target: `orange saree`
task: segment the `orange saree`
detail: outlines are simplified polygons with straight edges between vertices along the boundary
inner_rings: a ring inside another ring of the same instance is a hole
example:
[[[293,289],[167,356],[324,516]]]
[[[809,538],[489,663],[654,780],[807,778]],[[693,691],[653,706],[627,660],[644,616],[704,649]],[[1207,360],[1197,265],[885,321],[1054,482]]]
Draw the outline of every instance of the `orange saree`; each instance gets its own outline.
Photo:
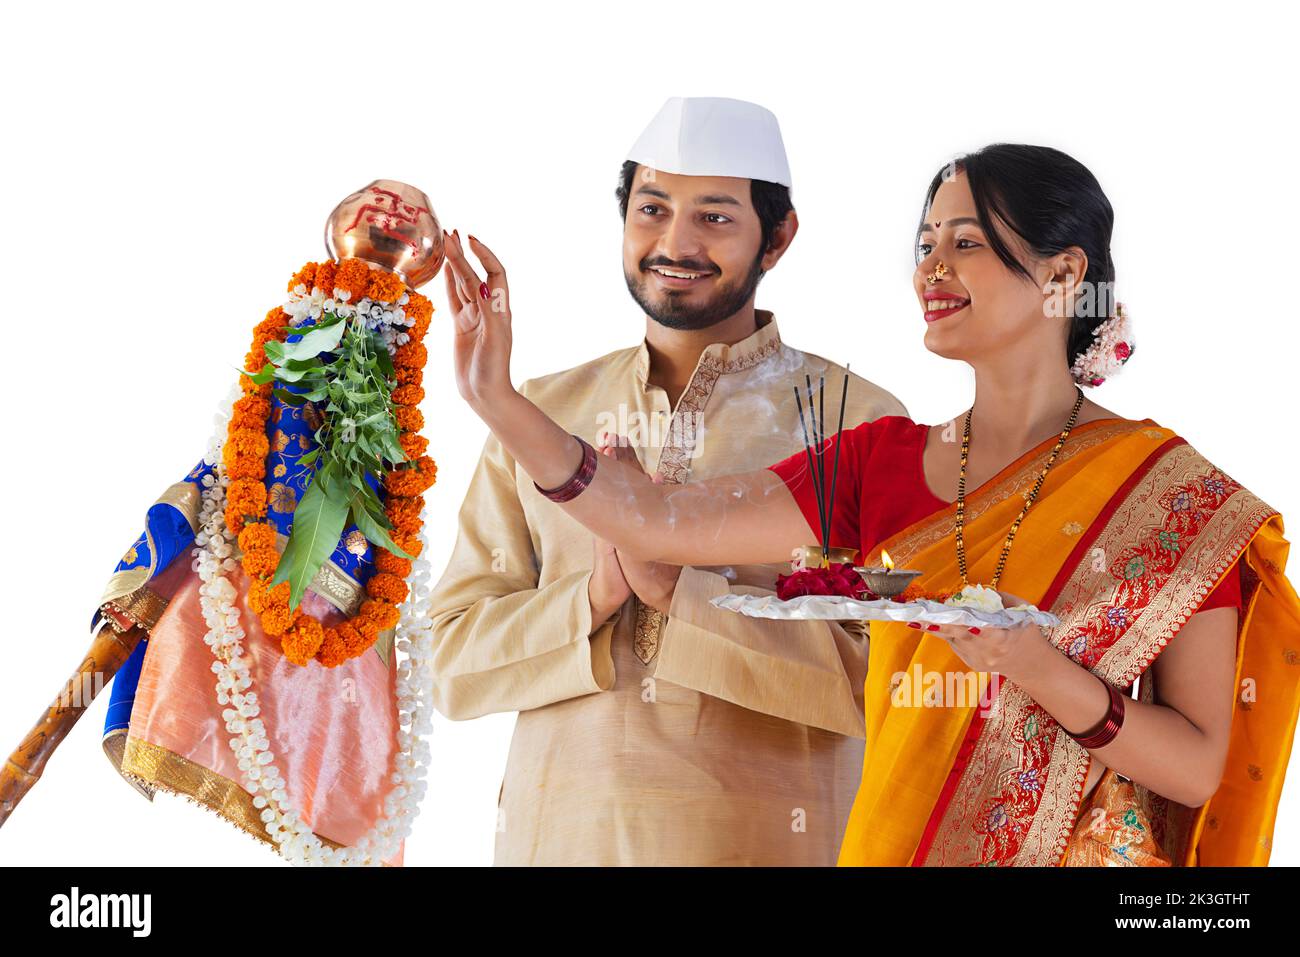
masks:
[[[1050,636],[1060,651],[1118,688],[1131,687],[1230,569],[1241,569],[1243,606],[1238,625],[1237,680],[1229,756],[1220,786],[1206,806],[1190,809],[1137,786],[1154,838],[1176,865],[1262,865],[1268,862],[1273,827],[1300,704],[1300,600],[1283,572],[1289,547],[1280,514],[1201,456],[1184,440],[1153,422],[1110,419],[1081,425],[1067,443],[1021,528],[999,587],[1056,614],[1062,620]],[[970,670],[943,640],[894,623],[872,622],[866,693],[866,761],[841,849],[840,865],[1062,865],[1078,819],[1091,756],[1013,682],[979,674],[979,691],[962,706],[927,707],[898,693],[909,677],[966,673]],[[1001,545],[1054,440],[1033,449],[967,497],[966,537],[972,583],[991,579]],[[899,567],[923,569],[918,585],[933,592],[958,590],[952,506],[913,523],[883,542]],[[1158,693],[1150,672],[1140,684],[1142,700],[1152,701]]]

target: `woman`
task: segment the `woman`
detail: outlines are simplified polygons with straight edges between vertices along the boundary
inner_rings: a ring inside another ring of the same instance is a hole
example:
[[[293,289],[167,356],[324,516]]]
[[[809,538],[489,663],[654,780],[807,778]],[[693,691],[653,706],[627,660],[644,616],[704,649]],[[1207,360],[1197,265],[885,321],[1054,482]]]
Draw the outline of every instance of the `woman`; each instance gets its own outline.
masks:
[[[840,864],[1265,864],[1300,698],[1300,603],[1283,573],[1287,548],[1280,515],[1151,419],[1127,420],[1085,398],[1078,384],[1094,385],[1131,353],[1122,308],[1110,309],[1112,209],[1091,172],[1065,154],[1043,147],[995,145],[966,157],[931,183],[918,236],[915,286],[926,319],[925,347],[973,367],[975,404],[944,429],[891,416],[844,431],[827,445],[840,470],[829,544],[856,547],[866,561],[885,548],[899,567],[919,569],[922,590],[952,593],[969,583],[1002,587],[1008,602],[1030,601],[1062,618],[1057,628],[982,629],[873,622],[866,693],[867,758],[841,851]],[[673,487],[653,484],[632,464],[597,455],[514,391],[509,378],[510,314],[505,272],[492,252],[471,237],[471,248],[488,272],[480,283],[455,234],[449,236],[448,296],[456,317],[456,370],[460,392],[539,487],[596,535],[637,557],[685,565],[782,562],[819,527],[813,485],[803,452],[762,471]],[[974,674],[985,702],[941,699],[942,707],[917,706],[898,691],[903,682]],[[1141,701],[1123,697],[1140,675]]]

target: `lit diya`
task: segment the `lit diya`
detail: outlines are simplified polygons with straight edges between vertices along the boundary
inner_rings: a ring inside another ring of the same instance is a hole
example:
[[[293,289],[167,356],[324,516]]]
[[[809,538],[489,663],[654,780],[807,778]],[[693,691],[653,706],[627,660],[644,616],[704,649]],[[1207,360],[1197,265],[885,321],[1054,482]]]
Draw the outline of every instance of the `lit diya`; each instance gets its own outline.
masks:
[[[896,569],[888,551],[881,549],[881,566],[861,569],[861,574],[872,591],[881,597],[892,599],[904,592],[912,581],[922,573],[918,570]]]

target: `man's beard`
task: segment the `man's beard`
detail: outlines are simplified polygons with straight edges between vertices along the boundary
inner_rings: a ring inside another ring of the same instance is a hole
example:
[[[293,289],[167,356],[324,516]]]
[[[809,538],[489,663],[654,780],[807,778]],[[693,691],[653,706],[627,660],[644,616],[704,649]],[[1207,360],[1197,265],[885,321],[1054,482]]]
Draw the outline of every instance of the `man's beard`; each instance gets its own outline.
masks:
[[[710,300],[699,305],[689,305],[670,293],[666,295],[661,303],[652,302],[645,288],[649,280],[642,277],[649,267],[655,265],[697,272],[716,272],[716,267],[686,261],[675,263],[657,259],[645,259],[640,263],[641,275],[624,274],[629,292],[646,315],[665,327],[678,330],[695,330],[707,328],[722,321],[735,314],[754,296],[756,288],[764,273],[761,266],[762,254],[755,259],[748,273],[743,280],[732,286],[721,286]]]

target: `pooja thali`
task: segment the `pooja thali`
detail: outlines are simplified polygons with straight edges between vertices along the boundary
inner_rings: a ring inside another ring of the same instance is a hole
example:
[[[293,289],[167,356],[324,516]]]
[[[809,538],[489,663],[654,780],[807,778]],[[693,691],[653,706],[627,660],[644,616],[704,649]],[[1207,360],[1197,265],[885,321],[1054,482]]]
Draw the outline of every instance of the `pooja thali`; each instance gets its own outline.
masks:
[[[923,599],[900,603],[890,599],[861,600],[837,595],[805,595],[783,600],[771,594],[761,595],[729,594],[712,598],[711,603],[717,607],[755,618],[785,620],[872,620],[960,625],[964,626],[1012,628],[1027,624],[1051,627],[1060,624],[1060,618],[1031,605],[1015,606],[995,611],[968,605],[957,605]]]
[[[792,574],[777,576],[776,594],[729,594],[709,599],[714,606],[750,617],[779,620],[872,620],[977,627],[1013,628],[1031,624],[1046,628],[1061,624],[1059,618],[1028,603],[1005,607],[1002,593],[991,587],[967,582],[958,593],[928,592],[912,585],[923,571],[896,567],[888,551],[882,548],[880,567],[861,567],[854,560],[860,549],[833,541],[835,499],[848,381],[847,366],[842,383],[838,430],[833,434],[834,453],[829,455],[826,428],[824,376],[815,394],[810,374],[805,374],[805,392],[793,385],[816,512],[818,543],[797,547],[791,559]],[[829,482],[827,470],[828,453],[830,460]]]

